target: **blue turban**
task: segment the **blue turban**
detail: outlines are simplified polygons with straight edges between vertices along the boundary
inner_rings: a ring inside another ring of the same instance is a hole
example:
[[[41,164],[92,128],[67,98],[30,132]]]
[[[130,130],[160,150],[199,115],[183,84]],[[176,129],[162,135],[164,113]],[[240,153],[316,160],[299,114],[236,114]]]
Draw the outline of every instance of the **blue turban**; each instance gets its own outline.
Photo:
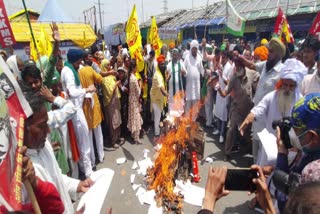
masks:
[[[80,49],[69,49],[68,53],[67,54],[67,58],[70,63],[73,63],[79,60],[80,59],[82,59],[83,53],[84,52]]]
[[[307,130],[311,129],[318,130],[320,129],[320,93],[312,93],[307,95],[298,101],[295,105],[292,112],[292,121],[293,127],[306,129]]]

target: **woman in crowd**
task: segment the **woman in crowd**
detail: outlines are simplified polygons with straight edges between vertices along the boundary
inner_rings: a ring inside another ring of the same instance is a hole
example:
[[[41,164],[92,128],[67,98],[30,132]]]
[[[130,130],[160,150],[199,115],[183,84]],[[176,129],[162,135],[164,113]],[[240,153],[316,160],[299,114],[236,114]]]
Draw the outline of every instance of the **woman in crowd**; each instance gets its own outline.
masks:
[[[127,126],[135,143],[137,144],[141,144],[142,143],[140,139],[139,138],[140,131],[142,126],[142,118],[140,114],[141,107],[140,100],[141,89],[135,74],[137,70],[136,60],[132,59],[134,60],[131,60],[130,68],[128,77],[129,79],[129,96],[128,117],[128,124]]]

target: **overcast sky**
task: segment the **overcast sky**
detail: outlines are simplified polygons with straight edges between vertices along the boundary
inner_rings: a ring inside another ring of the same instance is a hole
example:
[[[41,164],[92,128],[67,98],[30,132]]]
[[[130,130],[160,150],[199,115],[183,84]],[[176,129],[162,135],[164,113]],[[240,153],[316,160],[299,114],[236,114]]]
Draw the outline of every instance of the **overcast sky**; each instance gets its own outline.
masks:
[[[105,13],[102,15],[103,19],[104,26],[112,24],[126,21],[134,3],[136,5],[140,23],[147,20],[151,15],[155,15],[159,14],[163,12],[164,0],[100,0],[101,6],[101,11]],[[84,18],[83,11],[92,7],[96,5],[98,13],[98,0],[54,0],[59,4],[66,14],[70,17],[76,22],[83,22]],[[192,4],[195,7],[204,6],[207,4],[208,0],[167,0],[168,11],[172,11],[178,9],[183,9],[192,8]],[[22,0],[4,0],[8,14],[10,15],[24,8],[23,7]],[[40,14],[46,3],[48,0],[25,0],[27,7],[34,10],[38,11]],[[210,4],[218,0],[209,0]],[[99,14],[97,13],[98,25],[99,23]],[[143,11],[142,8],[142,3],[143,5]]]

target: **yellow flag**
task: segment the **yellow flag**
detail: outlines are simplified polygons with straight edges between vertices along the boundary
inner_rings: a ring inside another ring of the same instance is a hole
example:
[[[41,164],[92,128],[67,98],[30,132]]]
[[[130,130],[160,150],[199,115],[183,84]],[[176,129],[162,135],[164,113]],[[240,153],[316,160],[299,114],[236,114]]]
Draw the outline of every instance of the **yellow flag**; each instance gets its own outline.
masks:
[[[156,57],[160,55],[161,54],[162,42],[159,36],[158,29],[156,22],[156,20],[154,16],[152,18],[150,30],[149,37],[150,44],[151,44],[153,49],[155,52]]]
[[[41,27],[41,31],[39,37],[35,37],[37,47],[40,54],[40,56],[50,56],[52,52],[53,49],[52,44],[49,37],[44,29],[44,28]],[[37,53],[32,39],[30,41],[30,54],[33,60],[37,61],[38,59],[39,58]]]
[[[134,5],[130,16],[127,22],[126,29],[126,41],[128,45],[131,57],[132,58],[136,59],[137,63],[137,70],[139,71],[143,70],[144,66],[144,61],[141,53],[142,49],[142,44],[140,30],[138,23],[138,19],[136,11],[136,6]]]

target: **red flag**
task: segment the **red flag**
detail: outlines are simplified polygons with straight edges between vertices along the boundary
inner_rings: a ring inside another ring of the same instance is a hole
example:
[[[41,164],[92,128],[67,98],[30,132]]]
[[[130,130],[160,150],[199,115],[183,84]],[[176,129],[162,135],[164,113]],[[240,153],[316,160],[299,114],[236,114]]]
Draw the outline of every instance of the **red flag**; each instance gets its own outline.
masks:
[[[16,42],[11,27],[7,14],[3,0],[0,0],[0,42],[3,48],[14,45]]]
[[[274,30],[274,33],[280,37],[281,39],[282,37],[282,33],[286,34],[285,35],[286,41],[292,43],[294,42],[294,39],[288,22],[286,16],[281,9],[282,8],[279,8]]]
[[[17,149],[23,145],[24,123],[25,118],[31,115],[32,112],[19,87],[18,83],[2,58],[0,56],[0,140],[0,184],[0,204],[4,205],[8,211],[18,210],[22,210],[22,192],[21,188],[22,184],[22,158],[21,154],[17,153]]]
[[[312,25],[309,32],[312,36],[313,35],[317,36],[320,41],[320,12],[318,12]]]

